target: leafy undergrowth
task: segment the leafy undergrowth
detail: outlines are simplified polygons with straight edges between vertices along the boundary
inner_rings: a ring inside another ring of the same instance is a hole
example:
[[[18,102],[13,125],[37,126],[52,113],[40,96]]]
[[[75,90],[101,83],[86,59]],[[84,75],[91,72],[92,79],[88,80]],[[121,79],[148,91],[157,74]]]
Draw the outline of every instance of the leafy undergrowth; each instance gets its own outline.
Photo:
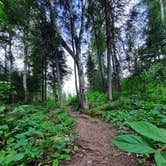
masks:
[[[108,96],[104,93],[99,92],[95,91],[94,92],[90,91],[86,93],[88,94],[87,95],[90,109],[91,108],[96,108],[98,106],[102,105],[108,101]],[[78,107],[78,100],[77,96],[75,96],[71,97],[68,101],[68,102],[73,108],[74,109],[76,110]]]
[[[163,128],[159,128],[156,126],[148,122],[138,121],[140,122],[131,122],[129,123],[130,127],[138,134],[127,134],[119,136],[117,136],[113,139],[113,143],[118,147],[123,150],[129,152],[133,152],[139,154],[151,155],[153,155],[157,166],[165,166],[166,164],[166,130]]]
[[[35,164],[44,165],[51,165],[58,166],[58,163],[62,160],[70,160],[70,149],[73,144],[74,135],[73,126],[75,128],[76,120],[70,117],[68,113],[65,109],[61,109],[54,111],[50,112],[48,108],[38,105],[22,105],[15,108],[11,111],[2,105],[0,108],[0,150],[0,165],[4,166],[17,165],[23,166],[30,165],[37,165]]]
[[[107,103],[92,109],[88,110],[85,112],[93,116],[100,116],[103,120],[107,122],[111,122],[113,124],[126,132],[126,131],[129,126],[128,127],[128,122],[137,121],[146,121],[157,124],[157,125],[162,126],[166,124],[166,105],[162,104],[156,104],[152,102],[148,102],[139,100],[136,100],[124,98],[121,98],[113,102]]]
[[[161,130],[160,128],[166,128],[166,104],[157,104],[153,102],[149,102],[145,101],[130,99],[123,97],[113,102],[107,103],[92,109],[86,111],[86,113],[90,114],[91,116],[95,116],[99,117],[103,120],[110,123],[119,128],[119,133],[124,134],[115,138],[113,142],[121,149],[130,152],[134,152],[139,154],[138,161],[142,163],[146,162],[146,158],[148,158],[153,155],[158,166],[166,166],[166,158],[164,157],[165,153],[166,141],[160,141],[165,138],[166,130]],[[136,128],[130,125],[134,123],[138,124]],[[150,128],[151,127],[154,129],[150,130]],[[143,126],[141,131],[141,125]],[[150,138],[147,136],[151,136]]]

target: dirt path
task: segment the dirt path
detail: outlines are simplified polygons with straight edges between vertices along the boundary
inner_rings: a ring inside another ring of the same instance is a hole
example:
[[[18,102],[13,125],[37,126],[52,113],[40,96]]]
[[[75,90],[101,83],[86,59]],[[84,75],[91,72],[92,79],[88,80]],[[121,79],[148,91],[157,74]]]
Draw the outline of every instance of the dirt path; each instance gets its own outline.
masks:
[[[72,116],[77,117],[78,120],[77,130],[79,135],[76,143],[79,148],[79,152],[73,155],[72,160],[68,162],[63,166],[137,166],[135,158],[133,155],[125,153],[119,150],[112,144],[111,139],[117,134],[116,129],[112,128],[107,124],[98,119],[92,118],[90,116],[82,114],[78,116],[74,113],[72,113]]]

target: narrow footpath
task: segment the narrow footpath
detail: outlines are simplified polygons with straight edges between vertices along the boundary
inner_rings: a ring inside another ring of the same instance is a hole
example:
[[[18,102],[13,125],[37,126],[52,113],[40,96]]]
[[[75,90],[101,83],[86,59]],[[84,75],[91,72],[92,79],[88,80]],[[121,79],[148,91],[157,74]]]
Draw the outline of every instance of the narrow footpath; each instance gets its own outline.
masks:
[[[76,141],[76,143],[79,149],[79,151],[73,155],[70,161],[64,164],[64,166],[137,166],[136,158],[131,154],[120,151],[119,149],[115,147],[111,141],[113,137],[117,135],[117,130],[114,128],[110,127],[110,125],[105,123],[98,119],[90,117],[90,116],[84,114],[76,115],[76,113],[71,113],[71,116],[75,117],[78,119],[77,130],[78,134],[78,138]]]

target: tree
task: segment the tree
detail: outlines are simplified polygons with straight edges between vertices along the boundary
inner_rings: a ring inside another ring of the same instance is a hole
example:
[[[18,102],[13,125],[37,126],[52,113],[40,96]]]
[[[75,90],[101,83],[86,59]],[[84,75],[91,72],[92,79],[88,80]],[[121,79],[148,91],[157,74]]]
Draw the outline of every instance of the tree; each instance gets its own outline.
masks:
[[[75,45],[75,52],[71,49],[67,43],[63,38],[58,29],[57,20],[54,13],[54,0],[49,0],[51,9],[51,13],[53,20],[54,25],[58,31],[57,33],[60,39],[62,45],[68,52],[73,58],[77,66],[79,79],[79,83],[80,99],[81,105],[83,109],[87,109],[89,107],[88,104],[87,96],[86,95],[85,82],[83,69],[83,65],[81,61],[81,45],[84,29],[85,5],[86,5],[84,1],[82,1],[82,8],[81,19],[79,35],[77,37],[75,23],[74,21],[72,25],[71,26],[72,32],[74,32],[73,37],[74,37]],[[69,2],[71,1],[67,1],[69,8],[70,15],[70,19],[73,19],[73,15],[72,4]]]
[[[112,75],[111,60],[111,48],[112,50],[111,45],[111,33],[110,35],[111,30],[110,28],[111,22],[109,12],[109,5],[107,0],[104,1],[105,16],[106,32],[107,48],[107,62],[108,78],[107,76],[108,82],[107,81],[108,85],[108,90],[109,100],[111,101],[113,100],[112,93]]]

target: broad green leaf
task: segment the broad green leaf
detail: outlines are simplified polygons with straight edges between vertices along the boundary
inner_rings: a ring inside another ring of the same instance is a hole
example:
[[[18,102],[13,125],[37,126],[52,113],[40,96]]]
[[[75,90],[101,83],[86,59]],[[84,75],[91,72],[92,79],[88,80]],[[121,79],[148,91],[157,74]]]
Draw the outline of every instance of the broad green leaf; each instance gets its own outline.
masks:
[[[166,130],[161,128],[159,128],[156,126],[150,123],[141,121],[139,122],[133,122],[129,123],[130,127],[134,129],[135,131],[144,136],[153,140],[160,142],[166,143]]]
[[[130,152],[145,154],[146,153],[151,153],[155,151],[151,145],[146,141],[142,138],[141,137],[130,134],[126,135],[124,135],[118,136],[114,138],[113,138],[112,142],[119,148],[125,151]]]
[[[59,166],[59,161],[57,159],[53,161],[53,166]]]
[[[15,144],[14,148],[16,149],[22,146],[26,146],[28,144],[28,140],[26,139],[21,139]]]
[[[13,157],[14,162],[15,161],[18,161],[22,159],[23,159],[24,155],[24,153],[19,153],[17,154]]]
[[[0,151],[0,165],[1,165],[5,158],[5,151]]]
[[[10,153],[12,154],[8,154],[5,158],[5,164],[8,165],[13,161],[13,158],[14,154]]]
[[[163,155],[162,157],[162,154],[161,154],[157,152],[156,154],[155,152],[155,157],[154,155],[157,166],[166,166],[166,160]]]
[[[4,113],[4,112],[6,108],[5,106],[0,106],[0,113]]]
[[[61,154],[60,159],[63,160],[70,160],[71,159],[70,155],[66,154]]]
[[[6,131],[7,129],[8,131],[8,125],[0,125],[0,130]]]

